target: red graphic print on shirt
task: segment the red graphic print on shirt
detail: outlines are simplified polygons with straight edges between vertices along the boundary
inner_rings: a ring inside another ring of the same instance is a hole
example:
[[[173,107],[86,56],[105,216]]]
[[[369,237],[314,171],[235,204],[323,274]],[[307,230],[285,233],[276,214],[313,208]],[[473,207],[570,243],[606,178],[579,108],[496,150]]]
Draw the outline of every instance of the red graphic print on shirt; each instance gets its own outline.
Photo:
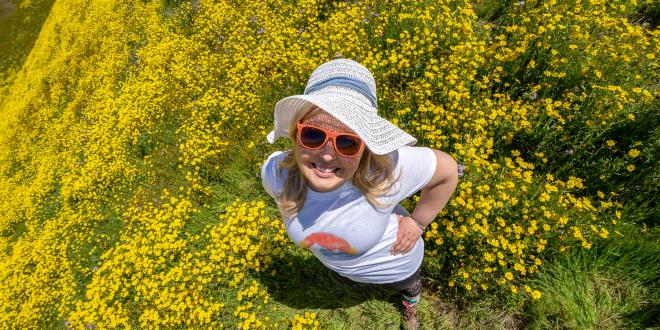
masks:
[[[309,235],[300,243],[303,248],[309,248],[316,244],[328,250],[335,251],[337,250],[347,254],[357,254],[357,249],[352,246],[348,242],[343,239],[336,236],[330,233],[321,232],[317,232]]]

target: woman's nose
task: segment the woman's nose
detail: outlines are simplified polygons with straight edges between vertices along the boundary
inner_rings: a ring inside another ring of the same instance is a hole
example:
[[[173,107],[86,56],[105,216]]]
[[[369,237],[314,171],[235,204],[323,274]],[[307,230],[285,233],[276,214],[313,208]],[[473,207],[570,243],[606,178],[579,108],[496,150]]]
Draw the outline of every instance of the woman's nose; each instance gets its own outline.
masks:
[[[332,140],[330,140],[321,148],[320,153],[321,156],[324,161],[329,161],[333,160],[336,156],[334,145]]]

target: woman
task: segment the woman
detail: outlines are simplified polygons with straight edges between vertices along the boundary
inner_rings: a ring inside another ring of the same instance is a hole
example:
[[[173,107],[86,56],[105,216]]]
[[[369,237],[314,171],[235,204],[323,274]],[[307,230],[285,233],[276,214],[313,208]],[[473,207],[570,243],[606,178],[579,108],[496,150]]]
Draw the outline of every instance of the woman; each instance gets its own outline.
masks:
[[[423,231],[447,203],[457,184],[457,164],[449,155],[437,150],[413,146],[417,140],[377,114],[377,100],[374,77],[365,67],[351,60],[340,59],[324,63],[312,73],[303,95],[290,96],[279,101],[275,107],[275,128],[268,136],[269,143],[284,135],[294,141],[294,150],[285,152],[278,151],[270,155],[262,168],[263,187],[276,201],[282,215],[288,235],[294,242],[309,250],[327,267],[345,277],[358,282],[380,284],[399,290],[403,296],[404,318],[408,328],[417,328],[416,305],[420,298],[421,284],[420,268],[424,254]],[[412,215],[399,205],[400,201],[421,190],[420,199]]]

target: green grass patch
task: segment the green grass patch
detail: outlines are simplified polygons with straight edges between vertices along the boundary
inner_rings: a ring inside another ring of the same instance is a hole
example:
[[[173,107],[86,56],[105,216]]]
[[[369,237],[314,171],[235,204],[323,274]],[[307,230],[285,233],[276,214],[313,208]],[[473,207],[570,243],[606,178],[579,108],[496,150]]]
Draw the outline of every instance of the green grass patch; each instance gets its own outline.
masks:
[[[528,306],[529,327],[534,329],[547,328],[596,329],[644,328],[657,326],[660,318],[660,296],[659,292],[660,274],[660,231],[656,230],[645,234],[631,234],[627,237],[595,244],[591,250],[579,251],[559,257],[545,265],[543,272],[534,282],[543,295],[538,301]]]

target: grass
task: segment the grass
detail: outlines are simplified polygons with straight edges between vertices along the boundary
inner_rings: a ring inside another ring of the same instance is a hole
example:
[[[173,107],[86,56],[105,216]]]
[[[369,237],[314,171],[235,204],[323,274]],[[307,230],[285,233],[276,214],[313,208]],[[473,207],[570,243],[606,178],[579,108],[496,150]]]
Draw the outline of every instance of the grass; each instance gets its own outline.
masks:
[[[525,302],[503,291],[468,300],[447,288],[438,290],[425,281],[418,312],[422,329],[640,329],[660,327],[660,230],[653,229],[644,233],[632,225],[623,238],[605,240],[595,244],[590,250],[578,250],[558,256],[545,264],[539,277],[532,282],[544,294],[537,302]],[[377,286],[346,281],[326,268],[308,252],[291,246],[285,258],[275,262],[277,274],[259,274],[258,280],[268,288],[269,293],[279,307],[278,311],[298,312],[303,309],[316,311],[324,329],[398,329],[401,323],[401,309],[398,292]]]
[[[17,1],[11,0],[0,0],[0,31],[4,31],[0,35],[0,101],[3,98],[5,89],[9,86],[13,77],[13,73],[19,71],[37,39],[43,23],[46,19],[55,0],[40,0],[28,2],[21,10],[17,10]]]
[[[616,240],[610,240],[594,246],[591,250],[574,252],[557,258],[548,264],[535,283],[544,294],[540,300],[527,308],[529,327],[534,329],[549,328],[592,329],[646,328],[659,326],[660,312],[660,296],[658,292],[660,280],[660,233],[657,229],[650,233],[632,235]]]
[[[540,276],[533,283],[544,294],[537,302],[522,302],[503,291],[476,299],[466,300],[447,289],[438,291],[426,285],[423,291],[418,311],[422,329],[640,329],[660,327],[660,231],[655,229],[642,234],[636,227],[631,227],[624,238],[606,240],[594,245],[591,250],[579,250],[559,256],[545,264]],[[297,255],[286,271],[279,274],[279,279],[270,279],[265,282],[279,283],[272,293],[277,301],[292,308],[320,310],[321,319],[326,321],[323,328],[334,329],[372,328],[397,329],[400,321],[400,308],[397,294],[374,286],[342,282],[312,257]],[[314,283],[301,288],[297,283]]]

